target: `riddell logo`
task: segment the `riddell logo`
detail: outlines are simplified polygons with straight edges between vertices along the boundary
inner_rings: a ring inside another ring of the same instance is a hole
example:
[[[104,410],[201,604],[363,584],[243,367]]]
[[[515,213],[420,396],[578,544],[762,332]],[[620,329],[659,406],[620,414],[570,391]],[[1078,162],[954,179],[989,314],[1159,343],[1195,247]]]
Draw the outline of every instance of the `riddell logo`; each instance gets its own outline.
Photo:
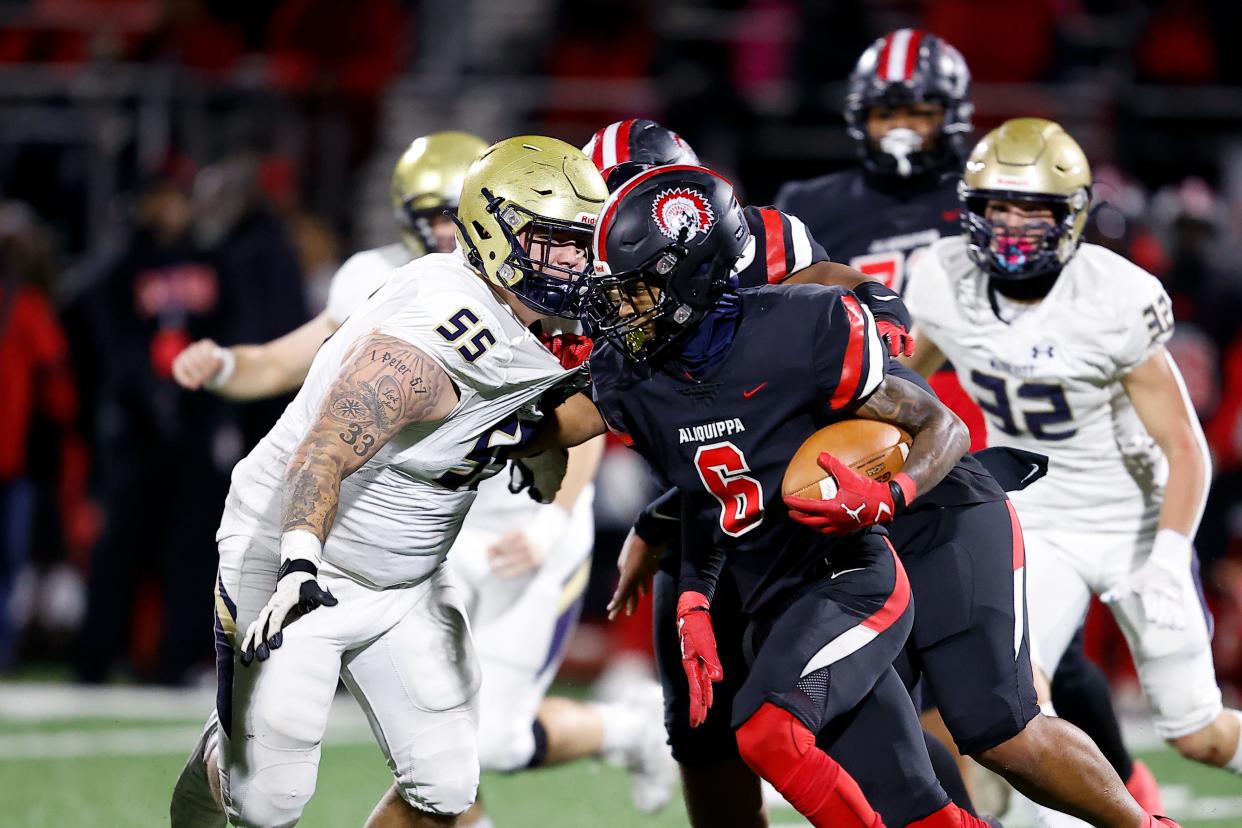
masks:
[[[582,212],[577,215],[576,222],[586,224],[591,226],[595,226],[597,222],[597,214],[586,212]]]
[[[652,204],[653,217],[661,233],[671,239],[678,240],[683,230],[687,230],[686,241],[692,239],[700,232],[706,234],[714,223],[715,218],[711,206],[703,194],[690,188],[676,188],[660,192]]]

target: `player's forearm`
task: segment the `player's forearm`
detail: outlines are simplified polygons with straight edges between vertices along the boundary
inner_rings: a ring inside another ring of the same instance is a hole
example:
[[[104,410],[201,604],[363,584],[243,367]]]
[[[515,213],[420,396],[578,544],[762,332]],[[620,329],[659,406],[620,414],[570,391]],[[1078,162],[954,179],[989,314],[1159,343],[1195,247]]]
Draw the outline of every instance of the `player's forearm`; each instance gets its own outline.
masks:
[[[335,519],[338,507],[340,484],[345,475],[341,459],[333,452],[335,436],[321,432],[309,435],[296,449],[287,468],[283,492],[281,516],[282,533],[297,530],[309,531],[323,544]]]
[[[969,432],[960,419],[934,397],[912,383],[890,375],[879,388],[857,411],[860,416],[890,423],[905,429],[913,438],[909,454],[901,471],[913,480],[918,492],[927,492],[943,479],[969,448]]]
[[[1195,411],[1175,362],[1165,349],[1161,348],[1122,378],[1122,385],[1141,422],[1164,454],[1169,464],[1169,474],[1158,524],[1158,529],[1171,529],[1191,539],[1196,533],[1204,508],[1211,477],[1211,463],[1206,442]]]
[[[591,399],[585,393],[578,393],[569,398],[544,418],[539,427],[538,432],[522,450],[515,452],[516,456],[528,456],[554,447],[569,448],[580,445],[606,432],[607,427]]]
[[[1172,529],[1189,538],[1193,538],[1196,533],[1206,500],[1211,468],[1200,446],[1193,436],[1186,435],[1171,446],[1163,447],[1169,463],[1169,474],[1158,523],[1158,529]]]
[[[299,387],[305,378],[315,354],[322,343],[336,328],[336,323],[322,314],[285,335],[262,345],[239,345],[229,348],[235,363],[232,371],[226,382],[216,388],[216,393],[231,399],[240,400],[262,399],[291,391]]]
[[[582,492],[594,479],[598,471],[604,450],[604,437],[598,436],[580,445],[570,448],[567,469],[560,488],[553,502],[568,512],[572,512]]]
[[[267,345],[237,345],[226,349],[231,353],[234,367],[225,382],[211,389],[221,396],[232,400],[243,401],[267,398],[297,388],[301,378],[292,378],[267,356]]]
[[[341,481],[366,463],[402,429],[413,423],[440,420],[449,415],[458,398],[453,382],[434,360],[409,343],[392,336],[376,333],[354,343],[314,422],[291,456],[286,472],[281,517],[282,531],[306,530],[324,542],[337,513]]]

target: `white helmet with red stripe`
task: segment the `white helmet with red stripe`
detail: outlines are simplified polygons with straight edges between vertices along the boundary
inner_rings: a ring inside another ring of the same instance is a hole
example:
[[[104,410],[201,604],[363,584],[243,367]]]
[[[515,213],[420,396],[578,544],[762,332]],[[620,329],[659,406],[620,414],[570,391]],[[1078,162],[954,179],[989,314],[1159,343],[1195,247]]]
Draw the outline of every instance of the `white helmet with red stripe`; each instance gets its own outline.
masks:
[[[627,162],[653,166],[676,164],[699,165],[698,155],[678,134],[654,121],[646,119],[627,119],[612,123],[596,132],[584,147],[583,151],[607,179],[612,168]]]
[[[849,78],[844,114],[851,137],[858,141],[864,165],[874,174],[908,177],[961,164],[967,149],[966,140],[970,132],[973,107],[967,99],[970,86],[970,72],[962,55],[942,38],[917,29],[898,29],[877,40],[862,54]],[[874,106],[899,106],[925,102],[939,103],[945,108],[943,125],[934,146],[901,155],[902,163],[868,136],[866,125],[868,111]]]

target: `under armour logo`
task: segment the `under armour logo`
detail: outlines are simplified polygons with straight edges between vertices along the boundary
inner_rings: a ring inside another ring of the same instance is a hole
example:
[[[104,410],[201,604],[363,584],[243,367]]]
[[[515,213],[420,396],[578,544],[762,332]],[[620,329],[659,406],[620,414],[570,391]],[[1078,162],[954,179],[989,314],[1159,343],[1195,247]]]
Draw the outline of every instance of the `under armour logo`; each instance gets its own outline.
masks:
[[[864,502],[856,509],[852,510],[843,504],[842,505],[842,509],[848,514],[857,522],[861,524],[861,519],[860,515],[862,510],[866,508],[866,503]]]
[[[1049,344],[1045,346],[1032,346],[1031,353],[1033,359],[1041,357],[1041,351],[1043,355],[1049,358],[1053,358],[1054,354],[1053,349],[1053,345]]]

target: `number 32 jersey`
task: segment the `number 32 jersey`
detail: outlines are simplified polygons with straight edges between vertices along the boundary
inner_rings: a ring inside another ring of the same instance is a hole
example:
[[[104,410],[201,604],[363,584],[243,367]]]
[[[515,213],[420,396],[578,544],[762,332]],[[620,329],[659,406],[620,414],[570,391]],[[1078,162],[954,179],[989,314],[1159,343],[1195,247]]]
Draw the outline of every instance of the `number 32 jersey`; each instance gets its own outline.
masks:
[[[971,262],[963,237],[942,239],[915,258],[905,300],[920,330],[953,363],[962,385],[986,413],[989,445],[1008,445],[1049,455],[1048,478],[1011,495],[1026,529],[1080,529],[1086,533],[1134,533],[1154,528],[1167,472],[1165,459],[1142,425],[1121,384],[1122,377],[1161,348],[1172,333],[1171,303],[1157,278],[1103,247],[1082,244],[1042,302],[1024,306],[1008,303],[988,289],[988,276]]]
[[[402,268],[345,321],[318,351],[301,391],[259,445],[235,467],[218,538],[241,533],[278,543],[284,474],[291,454],[314,422],[344,362],[354,357],[355,344],[374,332],[403,340],[427,355],[447,373],[459,392],[460,400],[446,420],[408,425],[341,484],[339,510],[323,550],[323,561],[365,582],[384,588],[421,579],[438,566],[457,535],[479,482],[503,467],[507,453],[528,437],[534,425],[532,408],[540,396],[570,373],[493,293],[459,253],[427,255]],[[375,359],[391,359],[391,355],[375,352]]]

